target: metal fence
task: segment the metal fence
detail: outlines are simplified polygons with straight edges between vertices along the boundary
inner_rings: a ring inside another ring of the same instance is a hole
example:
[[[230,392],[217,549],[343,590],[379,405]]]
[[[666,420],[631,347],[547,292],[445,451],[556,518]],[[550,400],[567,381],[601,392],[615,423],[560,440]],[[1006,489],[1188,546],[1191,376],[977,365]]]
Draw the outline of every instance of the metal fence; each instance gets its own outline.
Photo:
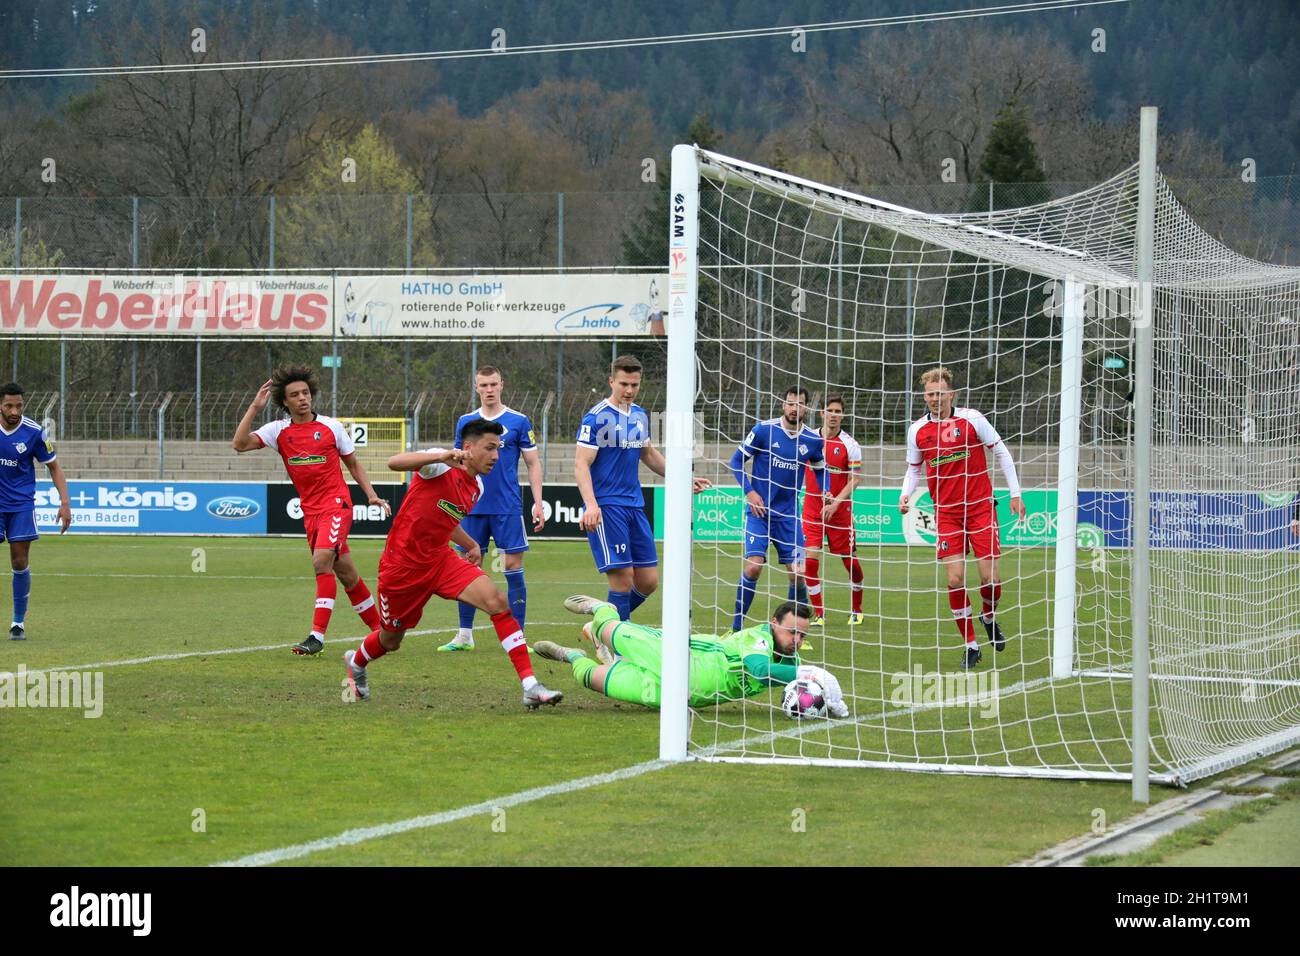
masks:
[[[56,437],[61,459],[72,476],[91,474],[105,479],[283,480],[279,459],[272,455],[235,455],[229,442],[250,401],[249,392],[165,392],[124,393],[77,393],[62,407],[55,392],[29,394],[29,406]],[[456,419],[477,404],[467,396],[426,389],[410,394],[372,390],[321,394],[317,406],[340,417],[405,418],[410,448],[451,445]],[[509,406],[531,417],[547,482],[571,482],[574,440],[582,415],[594,403],[590,395],[573,392],[560,399],[553,391],[526,391],[506,395]],[[730,481],[724,465],[754,420],[779,414],[776,397],[759,404],[752,389],[724,395],[701,412],[701,463],[714,481]],[[908,423],[919,413],[916,395],[866,390],[849,394],[845,427],[865,445],[898,457]],[[1025,445],[1048,442],[1058,424],[1058,403],[997,396],[991,391],[972,398]],[[651,411],[652,440],[662,441],[658,431],[666,397],[660,383],[639,395],[638,402]],[[1098,402],[1089,413],[1095,417],[1129,414],[1122,401],[1114,408]],[[269,407],[256,419],[255,426],[280,414]],[[643,468],[644,483],[657,483],[659,478]],[[1098,434],[1111,435],[1114,426],[1108,423]],[[812,395],[814,406],[822,396]]]

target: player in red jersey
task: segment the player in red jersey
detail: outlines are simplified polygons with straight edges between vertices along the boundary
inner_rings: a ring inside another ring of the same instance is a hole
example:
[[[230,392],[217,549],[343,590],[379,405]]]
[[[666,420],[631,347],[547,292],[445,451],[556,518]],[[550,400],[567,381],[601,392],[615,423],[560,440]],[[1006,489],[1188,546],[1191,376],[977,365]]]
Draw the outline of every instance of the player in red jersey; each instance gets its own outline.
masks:
[[[826,491],[820,492],[810,467],[806,467],[805,492],[802,517],[806,551],[805,572],[808,594],[814,614],[809,626],[823,626],[825,610],[819,571],[824,538],[828,539],[830,553],[840,557],[851,578],[852,613],[849,618],[850,625],[862,623],[862,569],[857,557],[852,512],[852,494],[858,482],[862,457],[860,445],[841,428],[845,407],[842,397],[832,396],[824,402],[822,428],[824,465],[829,475]]]
[[[947,368],[937,367],[926,371],[920,378],[929,412],[910,426],[907,442],[907,470],[899,503],[900,511],[906,515],[915,488],[924,477],[934,504],[938,536],[936,555],[947,571],[949,599],[953,616],[964,643],[962,669],[972,669],[983,656],[974,633],[972,610],[966,587],[966,554],[968,550],[976,557],[980,573],[982,606],[981,621],[995,652],[1005,649],[1005,637],[994,616],[1000,598],[998,518],[984,449],[993,451],[1011,492],[1010,509],[1022,521],[1026,515],[1014,462],[1001,437],[983,415],[970,408],[954,407],[953,375]]]
[[[308,366],[281,365],[261,387],[237,427],[232,446],[238,453],[268,447],[279,452],[298,494],[316,579],[315,607],[309,636],[291,649],[298,655],[312,655],[321,651],[337,593],[337,585],[341,583],[354,609],[370,630],[380,625],[374,600],[350,556],[347,537],[352,521],[351,497],[339,466],[342,461],[371,504],[383,507],[386,518],[391,512],[391,505],[377,495],[361,462],[357,459],[351,439],[338,420],[314,413],[311,406],[320,389],[315,371]],[[252,423],[271,399],[290,416],[252,430]]]
[[[547,689],[534,676],[522,630],[511,612],[507,597],[478,566],[483,558],[479,545],[459,524],[483,494],[481,476],[490,472],[497,463],[504,428],[500,423],[479,418],[464,425],[460,432],[462,449],[431,449],[394,455],[388,463],[390,469],[415,473],[388,535],[379,565],[378,589],[381,625],[368,635],[357,650],[344,653],[350,701],[369,699],[368,666],[376,659],[399,649],[406,631],[419,623],[427,600],[436,595],[448,601],[463,601],[489,614],[502,647],[512,662],[523,686],[523,704],[529,709],[560,703],[563,693]],[[465,549],[463,557],[450,548],[449,540]]]

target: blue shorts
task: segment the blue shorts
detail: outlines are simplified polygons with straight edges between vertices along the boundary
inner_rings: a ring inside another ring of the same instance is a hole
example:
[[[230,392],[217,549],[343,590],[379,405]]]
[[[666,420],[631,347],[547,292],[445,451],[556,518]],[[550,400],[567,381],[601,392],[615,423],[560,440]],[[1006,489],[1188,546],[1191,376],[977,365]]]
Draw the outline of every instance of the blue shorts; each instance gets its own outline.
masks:
[[[39,538],[35,522],[33,508],[22,511],[0,512],[0,541],[31,541]]]
[[[502,553],[521,553],[529,550],[529,546],[522,514],[486,514],[478,515],[471,513],[461,521],[461,526],[479,545],[485,553],[491,538]]]
[[[744,530],[744,556],[766,556],[770,546],[775,546],[779,564],[789,565],[802,561],[804,557],[804,538],[800,520],[796,515],[775,515],[769,510],[765,518],[759,518],[747,509]]]
[[[657,567],[658,559],[653,532],[643,507],[610,505],[601,507],[602,521],[595,531],[588,533],[588,540],[598,572],[603,573],[622,567]]]

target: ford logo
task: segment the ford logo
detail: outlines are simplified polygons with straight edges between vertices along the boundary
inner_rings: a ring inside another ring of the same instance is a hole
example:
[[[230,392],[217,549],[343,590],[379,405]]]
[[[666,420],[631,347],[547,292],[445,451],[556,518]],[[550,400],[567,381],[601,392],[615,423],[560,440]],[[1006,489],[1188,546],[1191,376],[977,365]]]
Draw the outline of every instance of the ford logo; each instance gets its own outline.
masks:
[[[260,505],[252,499],[236,496],[226,496],[210,500],[206,506],[207,512],[217,518],[230,519],[242,519],[251,517],[260,512]]]

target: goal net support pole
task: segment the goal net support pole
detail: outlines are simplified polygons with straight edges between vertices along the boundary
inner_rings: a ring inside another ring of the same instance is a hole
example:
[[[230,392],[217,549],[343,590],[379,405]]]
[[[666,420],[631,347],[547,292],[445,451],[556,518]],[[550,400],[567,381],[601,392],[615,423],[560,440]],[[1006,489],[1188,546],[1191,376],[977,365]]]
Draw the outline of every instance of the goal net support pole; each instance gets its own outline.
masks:
[[[1084,285],[1070,278],[1063,283],[1061,402],[1058,460],[1058,496],[1057,539],[1055,547],[1055,596],[1052,647],[1052,675],[1054,679],[1066,679],[1073,675],[1076,623],[1077,561],[1077,530],[1079,475],[1079,450],[1082,407],[1082,374],[1084,327]]]
[[[1139,189],[1136,246],[1137,310],[1135,324],[1133,549],[1132,554],[1132,732],[1132,799],[1144,803],[1149,802],[1149,756],[1150,594],[1151,590],[1150,543],[1151,468],[1153,419],[1154,309],[1153,295],[1157,120],[1156,107],[1143,107],[1140,114]]]

